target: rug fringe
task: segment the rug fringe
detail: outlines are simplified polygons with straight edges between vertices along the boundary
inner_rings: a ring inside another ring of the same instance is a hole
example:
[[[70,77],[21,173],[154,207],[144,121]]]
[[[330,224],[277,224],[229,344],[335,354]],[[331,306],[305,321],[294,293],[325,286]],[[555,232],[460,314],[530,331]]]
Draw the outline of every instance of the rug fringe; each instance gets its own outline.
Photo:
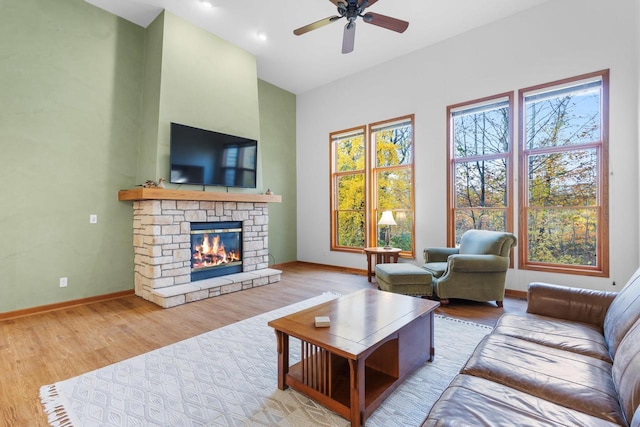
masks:
[[[331,291],[326,291],[321,295],[327,295],[339,297],[343,296],[343,294],[337,292]]]
[[[442,318],[444,320],[452,321],[455,322],[474,326],[490,330],[493,330],[494,328],[490,326],[470,321],[456,318],[447,316],[445,315],[437,314],[434,316]]]
[[[60,401],[61,397],[55,383],[51,385],[47,385],[40,388],[40,399],[48,418],[48,423],[53,427],[72,427],[72,423],[66,410]]]

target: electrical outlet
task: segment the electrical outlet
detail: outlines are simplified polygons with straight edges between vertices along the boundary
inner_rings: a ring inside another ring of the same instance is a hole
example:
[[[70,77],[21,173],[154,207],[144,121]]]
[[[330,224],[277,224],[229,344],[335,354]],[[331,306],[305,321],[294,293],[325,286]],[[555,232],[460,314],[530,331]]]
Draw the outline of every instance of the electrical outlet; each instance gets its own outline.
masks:
[[[68,278],[66,277],[61,277],[59,281],[59,286],[62,287],[67,287],[68,283]]]
[[[97,222],[97,215],[95,214],[91,214],[90,217],[90,223],[92,224],[96,224]]]

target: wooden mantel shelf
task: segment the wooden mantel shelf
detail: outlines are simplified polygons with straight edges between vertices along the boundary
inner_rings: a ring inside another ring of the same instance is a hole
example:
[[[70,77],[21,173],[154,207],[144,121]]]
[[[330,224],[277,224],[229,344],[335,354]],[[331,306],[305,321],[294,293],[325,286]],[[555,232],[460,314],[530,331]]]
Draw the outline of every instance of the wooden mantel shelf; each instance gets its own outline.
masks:
[[[251,202],[268,203],[282,203],[282,195],[269,195],[261,194],[239,193],[216,192],[181,190],[177,190],[139,187],[134,189],[122,190],[118,191],[118,201],[125,201],[160,200],[178,200],[201,201]]]

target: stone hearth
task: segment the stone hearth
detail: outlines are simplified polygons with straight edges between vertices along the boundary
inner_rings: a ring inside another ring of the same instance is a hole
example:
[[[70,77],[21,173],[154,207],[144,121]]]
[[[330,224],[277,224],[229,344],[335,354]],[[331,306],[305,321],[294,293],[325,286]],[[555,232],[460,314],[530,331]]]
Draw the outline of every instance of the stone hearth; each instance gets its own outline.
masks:
[[[243,201],[172,200],[170,189],[163,193],[153,193],[167,199],[142,200],[129,194],[138,190],[124,190],[119,193],[119,200],[134,200],[133,234],[135,274],[135,294],[166,308],[280,281],[281,271],[268,267],[268,204],[262,201],[263,195],[257,195],[258,202]],[[242,272],[191,282],[191,258],[190,239],[191,223],[221,221],[242,221],[243,251]],[[181,193],[178,198],[185,196]]]

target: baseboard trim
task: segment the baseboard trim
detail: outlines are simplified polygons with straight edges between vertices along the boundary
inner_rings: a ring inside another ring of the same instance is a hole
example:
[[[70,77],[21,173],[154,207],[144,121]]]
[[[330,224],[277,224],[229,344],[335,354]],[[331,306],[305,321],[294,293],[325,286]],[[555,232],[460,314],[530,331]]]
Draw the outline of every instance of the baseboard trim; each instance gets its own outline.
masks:
[[[134,295],[134,289],[125,291],[79,299],[67,301],[24,309],[0,313],[0,320],[4,320],[22,317],[64,309],[76,306],[99,302],[116,299],[132,295]]]
[[[514,298],[522,299],[523,300],[527,300],[528,298],[528,293],[525,291],[521,291],[515,290],[505,289],[505,295]]]
[[[297,261],[289,261],[291,262],[286,262],[282,263],[274,264],[268,267],[270,268],[279,269],[281,270],[289,266],[294,266],[300,262]]]

